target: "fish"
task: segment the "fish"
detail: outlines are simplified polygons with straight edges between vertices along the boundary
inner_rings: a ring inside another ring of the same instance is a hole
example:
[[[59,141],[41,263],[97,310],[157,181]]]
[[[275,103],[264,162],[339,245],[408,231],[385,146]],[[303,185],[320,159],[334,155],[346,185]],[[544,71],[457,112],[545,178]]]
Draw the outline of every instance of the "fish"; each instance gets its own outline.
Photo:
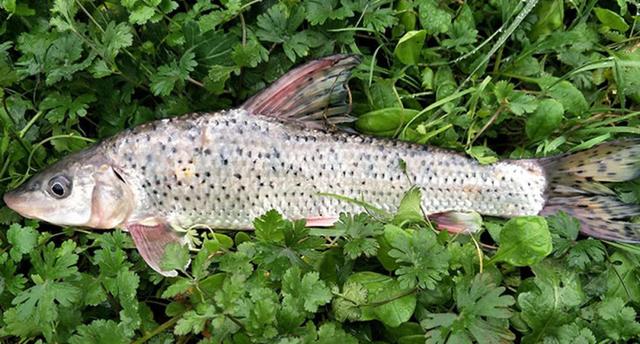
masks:
[[[353,70],[360,64],[360,57],[353,55],[333,55],[308,62],[292,70],[237,108],[213,113],[197,113],[154,121],[131,128],[66,157],[35,175],[22,185],[3,196],[6,205],[23,216],[57,225],[102,229],[121,228],[130,233],[139,253],[152,269],[165,276],[177,276],[177,270],[162,270],[161,261],[168,244],[190,244],[183,230],[198,225],[231,230],[251,229],[255,218],[273,209],[291,219],[304,219],[309,227],[332,226],[342,212],[362,212],[360,204],[345,199],[360,199],[384,211],[394,212],[406,191],[415,186],[422,192],[422,211],[438,228],[460,233],[472,233],[481,230],[481,215],[507,218],[529,215],[549,215],[562,210],[578,219],[583,233],[597,238],[627,242],[640,242],[640,224],[631,222],[631,218],[640,214],[640,205],[622,203],[605,183],[628,181],[640,176],[640,140],[630,139],[608,142],[580,152],[538,159],[503,160],[486,166],[463,154],[430,146],[362,135],[338,129],[353,121],[348,83]]]

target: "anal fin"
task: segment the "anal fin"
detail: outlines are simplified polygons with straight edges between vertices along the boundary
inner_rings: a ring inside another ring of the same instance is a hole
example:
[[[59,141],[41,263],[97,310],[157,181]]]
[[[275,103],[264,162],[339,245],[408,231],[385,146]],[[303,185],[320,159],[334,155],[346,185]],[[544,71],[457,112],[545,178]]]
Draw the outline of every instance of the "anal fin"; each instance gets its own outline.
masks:
[[[447,212],[437,213],[428,215],[428,219],[436,223],[439,229],[446,230],[452,233],[473,233],[477,232],[481,229],[482,219],[478,213],[474,212],[451,211]]]
[[[306,220],[306,226],[309,227],[330,227],[334,225],[338,220],[338,216],[313,216],[311,217],[307,217]]]
[[[150,225],[135,223],[126,225],[126,229],[131,233],[134,242],[138,251],[148,265],[154,270],[164,276],[171,277],[177,276],[177,270],[166,271],[159,267],[165,253],[166,246],[172,243],[177,243],[182,245],[186,245],[186,238],[178,233],[165,223],[161,223],[154,225]]]

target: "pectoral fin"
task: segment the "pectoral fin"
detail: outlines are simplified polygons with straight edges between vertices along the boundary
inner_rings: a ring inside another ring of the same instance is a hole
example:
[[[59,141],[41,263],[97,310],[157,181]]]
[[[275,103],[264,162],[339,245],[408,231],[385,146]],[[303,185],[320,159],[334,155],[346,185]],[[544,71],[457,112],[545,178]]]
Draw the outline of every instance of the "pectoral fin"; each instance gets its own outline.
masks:
[[[474,212],[462,212],[450,211],[452,212],[447,212],[432,214],[428,215],[429,220],[435,222],[440,229],[446,230],[452,233],[475,233],[481,229],[482,219],[478,213]]]
[[[134,242],[138,251],[145,261],[151,268],[164,276],[171,277],[177,276],[177,270],[164,271],[160,266],[162,260],[165,253],[166,246],[171,243],[177,243],[182,245],[186,245],[186,238],[178,233],[165,223],[161,223],[153,225],[135,223],[126,225],[126,228],[131,234]]]

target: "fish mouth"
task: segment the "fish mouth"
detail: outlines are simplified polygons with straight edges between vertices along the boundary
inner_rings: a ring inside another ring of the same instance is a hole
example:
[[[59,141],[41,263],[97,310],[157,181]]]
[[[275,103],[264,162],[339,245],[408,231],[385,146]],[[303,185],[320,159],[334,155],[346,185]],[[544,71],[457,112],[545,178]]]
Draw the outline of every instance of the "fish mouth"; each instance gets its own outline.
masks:
[[[11,191],[4,194],[3,199],[4,202],[9,208],[18,213],[22,216],[28,218],[34,218],[29,211],[31,208],[29,202],[24,199],[24,197],[20,197],[19,192]]]

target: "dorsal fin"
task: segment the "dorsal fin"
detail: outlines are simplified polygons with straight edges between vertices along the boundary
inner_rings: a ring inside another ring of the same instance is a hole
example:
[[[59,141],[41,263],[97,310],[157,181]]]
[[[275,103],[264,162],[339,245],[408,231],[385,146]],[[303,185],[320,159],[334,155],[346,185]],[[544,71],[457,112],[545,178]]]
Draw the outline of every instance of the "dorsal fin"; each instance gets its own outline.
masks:
[[[349,122],[353,120],[348,114],[350,110],[350,103],[347,82],[351,74],[351,70],[360,63],[360,57],[353,55],[334,55],[312,61],[288,72],[271,85],[245,102],[241,108],[253,114],[277,118],[287,122],[296,122],[310,128],[323,128],[328,124],[334,124]]]

